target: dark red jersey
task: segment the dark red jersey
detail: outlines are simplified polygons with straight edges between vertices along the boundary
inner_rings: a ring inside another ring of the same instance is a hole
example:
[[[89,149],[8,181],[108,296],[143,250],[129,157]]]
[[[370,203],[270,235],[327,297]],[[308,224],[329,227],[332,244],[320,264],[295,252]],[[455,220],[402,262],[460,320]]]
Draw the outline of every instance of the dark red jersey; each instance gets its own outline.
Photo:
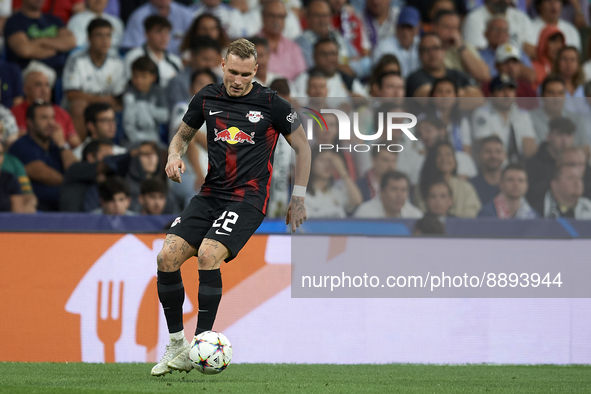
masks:
[[[243,201],[252,205],[265,214],[269,197],[274,151],[280,134],[288,135],[301,124],[298,116],[289,103],[270,89],[254,82],[251,91],[243,97],[229,97],[223,84],[211,84],[205,87],[192,98],[183,120],[190,127],[199,129],[206,121],[208,149],[208,172],[200,194],[234,201]]]

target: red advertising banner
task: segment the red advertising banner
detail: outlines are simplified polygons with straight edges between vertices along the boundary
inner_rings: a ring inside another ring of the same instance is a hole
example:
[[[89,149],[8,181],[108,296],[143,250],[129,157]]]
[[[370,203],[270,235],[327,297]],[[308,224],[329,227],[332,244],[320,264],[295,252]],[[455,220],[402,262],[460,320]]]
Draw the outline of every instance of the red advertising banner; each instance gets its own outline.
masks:
[[[0,361],[97,362],[120,362],[155,361],[160,357],[168,340],[166,325],[156,291],[156,257],[164,241],[165,235],[30,233],[1,233],[0,238],[0,261],[2,272],[0,279],[1,314],[0,333]],[[279,292],[289,287],[290,266],[285,264],[268,264],[268,236],[254,236],[232,263],[222,265],[224,295],[214,329],[222,331]],[[198,269],[196,257],[183,264],[182,271],[186,294],[184,308],[185,332],[191,337],[196,322],[198,291]],[[289,256],[289,249],[282,252]]]

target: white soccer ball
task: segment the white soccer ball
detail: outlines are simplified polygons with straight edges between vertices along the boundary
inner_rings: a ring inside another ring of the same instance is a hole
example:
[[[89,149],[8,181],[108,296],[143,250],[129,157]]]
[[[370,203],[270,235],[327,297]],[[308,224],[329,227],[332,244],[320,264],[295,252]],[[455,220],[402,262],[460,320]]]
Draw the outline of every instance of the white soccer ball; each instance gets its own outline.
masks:
[[[222,372],[230,363],[232,358],[233,352],[231,344],[227,337],[218,332],[212,331],[206,331],[195,337],[191,343],[190,347],[189,357],[193,367],[202,373],[210,375]]]

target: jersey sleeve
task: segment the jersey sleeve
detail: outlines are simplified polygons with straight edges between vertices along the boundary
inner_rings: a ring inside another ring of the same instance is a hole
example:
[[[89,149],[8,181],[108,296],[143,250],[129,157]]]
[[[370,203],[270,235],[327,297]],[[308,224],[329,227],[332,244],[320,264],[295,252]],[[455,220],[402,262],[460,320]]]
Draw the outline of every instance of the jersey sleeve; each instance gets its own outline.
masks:
[[[7,174],[9,175],[8,190],[8,194],[11,195],[18,195],[23,194],[18,179],[12,174]]]
[[[204,111],[205,92],[208,87],[207,86],[202,89],[192,98],[190,102],[187,110],[182,120],[190,127],[195,129],[199,129],[203,124],[205,120]]]
[[[62,81],[64,91],[77,90],[82,90],[82,78],[80,74],[79,69],[77,65],[76,57],[70,56],[67,61],[64,69]]]
[[[274,94],[271,103],[272,123],[277,131],[284,135],[290,134],[300,126],[301,126],[301,122],[299,116],[290,103],[276,94]]]

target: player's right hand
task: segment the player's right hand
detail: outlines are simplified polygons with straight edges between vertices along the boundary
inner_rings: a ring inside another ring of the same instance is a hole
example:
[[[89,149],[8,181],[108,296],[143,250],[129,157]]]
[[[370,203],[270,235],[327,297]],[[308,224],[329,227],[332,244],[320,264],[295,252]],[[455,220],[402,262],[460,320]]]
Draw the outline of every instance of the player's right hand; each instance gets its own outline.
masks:
[[[181,174],[183,174],[185,170],[185,165],[182,159],[178,156],[169,156],[165,169],[166,174],[172,181],[176,182],[181,183]]]

